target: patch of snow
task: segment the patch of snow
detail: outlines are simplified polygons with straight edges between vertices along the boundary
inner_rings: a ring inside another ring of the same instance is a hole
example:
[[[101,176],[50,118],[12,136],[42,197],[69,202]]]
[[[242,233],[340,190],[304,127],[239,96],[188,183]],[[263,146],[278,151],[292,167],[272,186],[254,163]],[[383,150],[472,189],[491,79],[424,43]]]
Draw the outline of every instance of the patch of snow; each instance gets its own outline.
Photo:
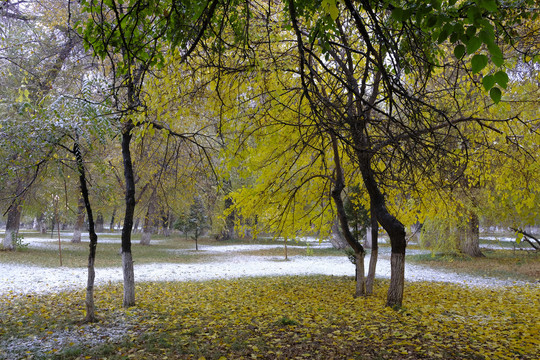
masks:
[[[27,237],[25,236],[22,241],[23,244],[27,244],[31,248],[58,248],[58,237]],[[111,236],[112,234],[105,234],[98,234],[98,244],[121,244],[121,239],[119,238],[107,237],[107,235]],[[65,233],[61,233],[61,239],[62,247],[68,246],[73,243],[71,243],[71,238],[73,234]],[[81,233],[81,243],[89,244],[90,242],[88,233]],[[163,243],[165,240],[152,240],[153,244]]]
[[[230,254],[232,255],[211,262],[191,263],[187,264],[159,263],[135,265],[135,281],[201,281],[213,279],[222,279],[255,276],[315,275],[354,276],[354,266],[346,257],[338,256],[291,256],[288,261],[284,261],[282,257],[264,256],[246,256]],[[0,263],[0,294],[13,293],[22,294],[54,292],[75,289],[82,289],[86,286],[87,268],[48,268],[25,265]],[[407,263],[405,276],[407,281],[439,281],[485,287],[511,285],[515,282],[489,278],[483,278],[442,271]],[[123,281],[122,267],[96,268],[96,285]],[[390,278],[390,263],[388,259],[380,258],[377,265],[377,277]],[[369,261],[369,254],[366,258],[366,269]]]

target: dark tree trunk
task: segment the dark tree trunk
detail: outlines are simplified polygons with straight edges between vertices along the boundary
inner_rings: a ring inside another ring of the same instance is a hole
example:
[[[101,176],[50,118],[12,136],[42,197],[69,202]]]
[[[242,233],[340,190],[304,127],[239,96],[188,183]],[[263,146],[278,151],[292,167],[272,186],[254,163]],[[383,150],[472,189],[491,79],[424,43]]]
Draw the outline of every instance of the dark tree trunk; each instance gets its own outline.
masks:
[[[236,219],[236,213],[233,209],[227,216],[225,220],[225,227],[217,239],[219,241],[225,241],[234,239],[235,235],[235,228],[234,230]],[[224,207],[225,211],[233,207],[234,203],[231,197],[227,196],[224,201]],[[226,181],[225,187],[230,190],[231,189],[231,185],[230,181]]]
[[[110,232],[114,232],[114,228],[116,212],[117,211],[116,206],[114,209],[113,207],[113,212],[112,212],[110,224],[109,228]]]
[[[131,132],[133,125],[129,120],[124,129],[122,135],[122,149],[125,183],[125,203],[126,207],[121,238],[122,248],[122,262],[124,282],[124,286],[123,307],[135,306],[135,290],[133,262],[131,248],[131,233],[133,226],[133,222],[135,207],[135,186],[133,166],[131,157],[130,144],[132,136]]]
[[[469,256],[474,257],[482,257],[485,255],[480,251],[479,240],[479,219],[477,215],[471,212],[469,219],[466,229],[463,234],[460,234],[461,239],[460,244],[460,251]]]
[[[81,196],[78,201],[77,216],[77,217],[75,225],[74,230],[73,236],[71,242],[74,243],[80,243],[81,241],[81,234],[84,227],[85,212],[85,203],[84,196],[82,193]]]
[[[15,198],[8,209],[6,226],[4,239],[3,240],[3,248],[7,250],[15,250],[15,244],[19,231],[20,225],[20,221],[22,210],[22,199],[20,195],[24,190],[24,186],[23,182],[21,178],[17,179],[17,184],[15,192]]]
[[[366,282],[366,295],[373,295],[373,289],[375,277],[377,261],[378,259],[378,222],[376,217],[374,208],[372,206],[371,208],[371,252],[368,275]]]
[[[22,209],[22,204],[20,199],[16,199],[12,204],[8,212],[4,239],[3,242],[3,248],[7,250],[15,250],[15,245],[16,239],[18,235],[20,224],[20,220]]]
[[[349,244],[347,242],[340,229],[339,218],[335,218],[331,230],[330,241],[332,245],[335,249],[343,250],[344,249],[349,248]]]
[[[170,216],[170,212],[169,210],[165,211],[163,208],[161,211],[162,228],[163,230],[163,235],[166,237],[170,237],[170,222],[169,220]]]
[[[353,250],[355,255],[356,275],[356,284],[355,297],[365,296],[365,267],[364,265],[365,251],[363,247],[353,235],[350,230],[343,201],[341,197],[341,193],[345,187],[343,172],[341,165],[341,160],[339,156],[339,151],[336,137],[331,133],[332,146],[333,148],[334,161],[336,168],[336,175],[334,181],[334,188],[332,189],[331,196],[333,199],[336,206],[337,214],[341,227],[342,232],[347,242]]]
[[[389,235],[391,244],[391,276],[390,285],[387,296],[387,301],[386,305],[390,307],[399,307],[402,305],[404,288],[404,277],[406,241],[405,227],[399,220],[389,213],[386,207],[384,196],[379,189],[371,168],[369,154],[363,151],[357,151],[360,167],[364,184],[369,194],[372,208],[378,221]]]
[[[99,211],[98,210],[97,217],[97,218],[95,222],[95,230],[100,233],[104,232],[104,221],[103,214]]]
[[[86,294],[85,304],[86,306],[86,313],[85,322],[93,322],[97,321],[95,313],[94,294],[95,272],[95,260],[98,237],[95,230],[95,226],[87,186],[83,161],[79,146],[77,142],[74,143],[74,152],[76,156],[79,175],[80,185],[84,206],[86,210],[88,218],[90,243],[89,247],[88,266],[88,274]],[[84,219],[84,212],[83,214],[83,221]]]

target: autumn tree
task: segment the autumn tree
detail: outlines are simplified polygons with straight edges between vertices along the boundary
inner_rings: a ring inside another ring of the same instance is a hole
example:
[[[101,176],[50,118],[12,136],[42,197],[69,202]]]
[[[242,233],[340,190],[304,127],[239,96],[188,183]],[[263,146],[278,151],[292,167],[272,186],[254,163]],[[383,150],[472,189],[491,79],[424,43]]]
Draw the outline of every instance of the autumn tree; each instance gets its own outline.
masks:
[[[118,125],[121,134],[125,192],[125,209],[122,233],[122,250],[124,281],[124,307],[135,305],[135,295],[131,238],[136,201],[135,192],[135,174],[132,159],[131,144],[136,128],[148,128],[166,131],[171,135],[186,139],[192,137],[171,130],[162,124],[146,116],[142,110],[145,106],[142,93],[149,70],[164,67],[164,54],[171,48],[178,48],[181,59],[185,60],[197,45],[213,18],[219,1],[184,3],[161,1],[142,2],[138,1],[117,1],[105,2],[89,0],[82,2],[84,9],[90,15],[90,20],[81,25],[79,29],[87,44],[100,59],[106,60],[112,69],[109,74],[113,84],[111,93],[118,116]],[[166,37],[173,45],[167,48],[162,41]]]
[[[57,89],[63,87],[69,81],[62,70],[66,66],[72,66],[77,47],[80,43],[80,39],[71,28],[59,20],[67,18],[67,5],[52,0],[44,4],[33,3],[24,5],[17,3],[3,2],[0,17],[2,24],[2,79],[4,83],[2,101],[4,148],[9,152],[5,154],[7,160],[5,173],[11,173],[13,180],[9,181],[12,193],[7,212],[8,217],[4,247],[13,249],[13,238],[17,234],[23,204],[25,197],[39,178],[39,174],[53,152],[51,145],[58,139],[58,134],[50,131],[50,123],[46,122],[40,124],[37,120],[41,118],[41,112],[57,98]],[[27,151],[22,151],[22,147],[27,147]],[[19,141],[22,136],[26,141]]]

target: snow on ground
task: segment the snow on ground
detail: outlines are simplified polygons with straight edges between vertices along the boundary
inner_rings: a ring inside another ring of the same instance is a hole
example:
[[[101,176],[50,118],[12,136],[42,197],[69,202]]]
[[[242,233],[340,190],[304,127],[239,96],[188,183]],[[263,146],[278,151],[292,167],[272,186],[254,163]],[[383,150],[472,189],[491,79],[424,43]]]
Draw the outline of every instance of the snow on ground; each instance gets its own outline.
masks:
[[[285,262],[282,257],[272,256],[251,256],[235,254],[235,251],[245,250],[245,246],[258,249],[266,245],[225,246],[205,247],[207,251],[213,252],[227,248],[228,256],[214,259],[216,261],[184,264],[160,263],[135,265],[135,281],[200,281],[214,279],[224,279],[253,276],[313,275],[318,274],[340,276],[354,276],[354,267],[345,256],[292,256]],[[46,268],[35,266],[0,263],[0,295],[10,293],[26,294],[31,293],[42,293],[84,288],[86,282],[87,268]],[[490,278],[483,278],[432,269],[427,267],[406,264],[406,280],[411,281],[440,281],[482,287],[511,285],[515,282],[501,280]],[[121,266],[113,268],[96,268],[96,283],[120,282],[123,280]],[[379,257],[376,276],[384,278],[390,278],[390,260]],[[366,269],[370,257],[366,256]]]

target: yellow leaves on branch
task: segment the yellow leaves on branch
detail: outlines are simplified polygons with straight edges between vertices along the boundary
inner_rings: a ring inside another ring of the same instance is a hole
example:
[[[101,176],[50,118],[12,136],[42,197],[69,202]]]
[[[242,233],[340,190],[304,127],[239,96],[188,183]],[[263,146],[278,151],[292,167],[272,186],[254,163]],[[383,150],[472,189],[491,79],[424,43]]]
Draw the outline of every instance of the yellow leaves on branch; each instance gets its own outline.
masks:
[[[424,358],[467,359],[471,358],[510,359],[537,359],[539,344],[540,292],[538,285],[489,289],[473,289],[462,286],[437,283],[411,283],[406,286],[407,296],[403,309],[396,311],[384,307],[388,281],[377,283],[374,297],[353,299],[350,295],[355,285],[350,277],[307,277],[258,278],[224,281],[177,283],[152,283],[139,285],[139,307],[121,310],[120,286],[108,286],[98,290],[98,312],[104,319],[98,326],[105,332],[117,322],[128,322],[135,325],[127,338],[92,350],[96,356],[103,354],[140,359],[175,358],[237,359],[260,358],[270,359],[311,358],[413,359]],[[31,298],[3,299],[0,303],[4,328],[12,330],[0,333],[0,344],[11,336],[20,337],[31,335],[43,336],[59,322],[77,314],[64,310],[82,308],[79,296],[60,294],[35,301]],[[46,318],[49,323],[43,331],[38,328]]]

